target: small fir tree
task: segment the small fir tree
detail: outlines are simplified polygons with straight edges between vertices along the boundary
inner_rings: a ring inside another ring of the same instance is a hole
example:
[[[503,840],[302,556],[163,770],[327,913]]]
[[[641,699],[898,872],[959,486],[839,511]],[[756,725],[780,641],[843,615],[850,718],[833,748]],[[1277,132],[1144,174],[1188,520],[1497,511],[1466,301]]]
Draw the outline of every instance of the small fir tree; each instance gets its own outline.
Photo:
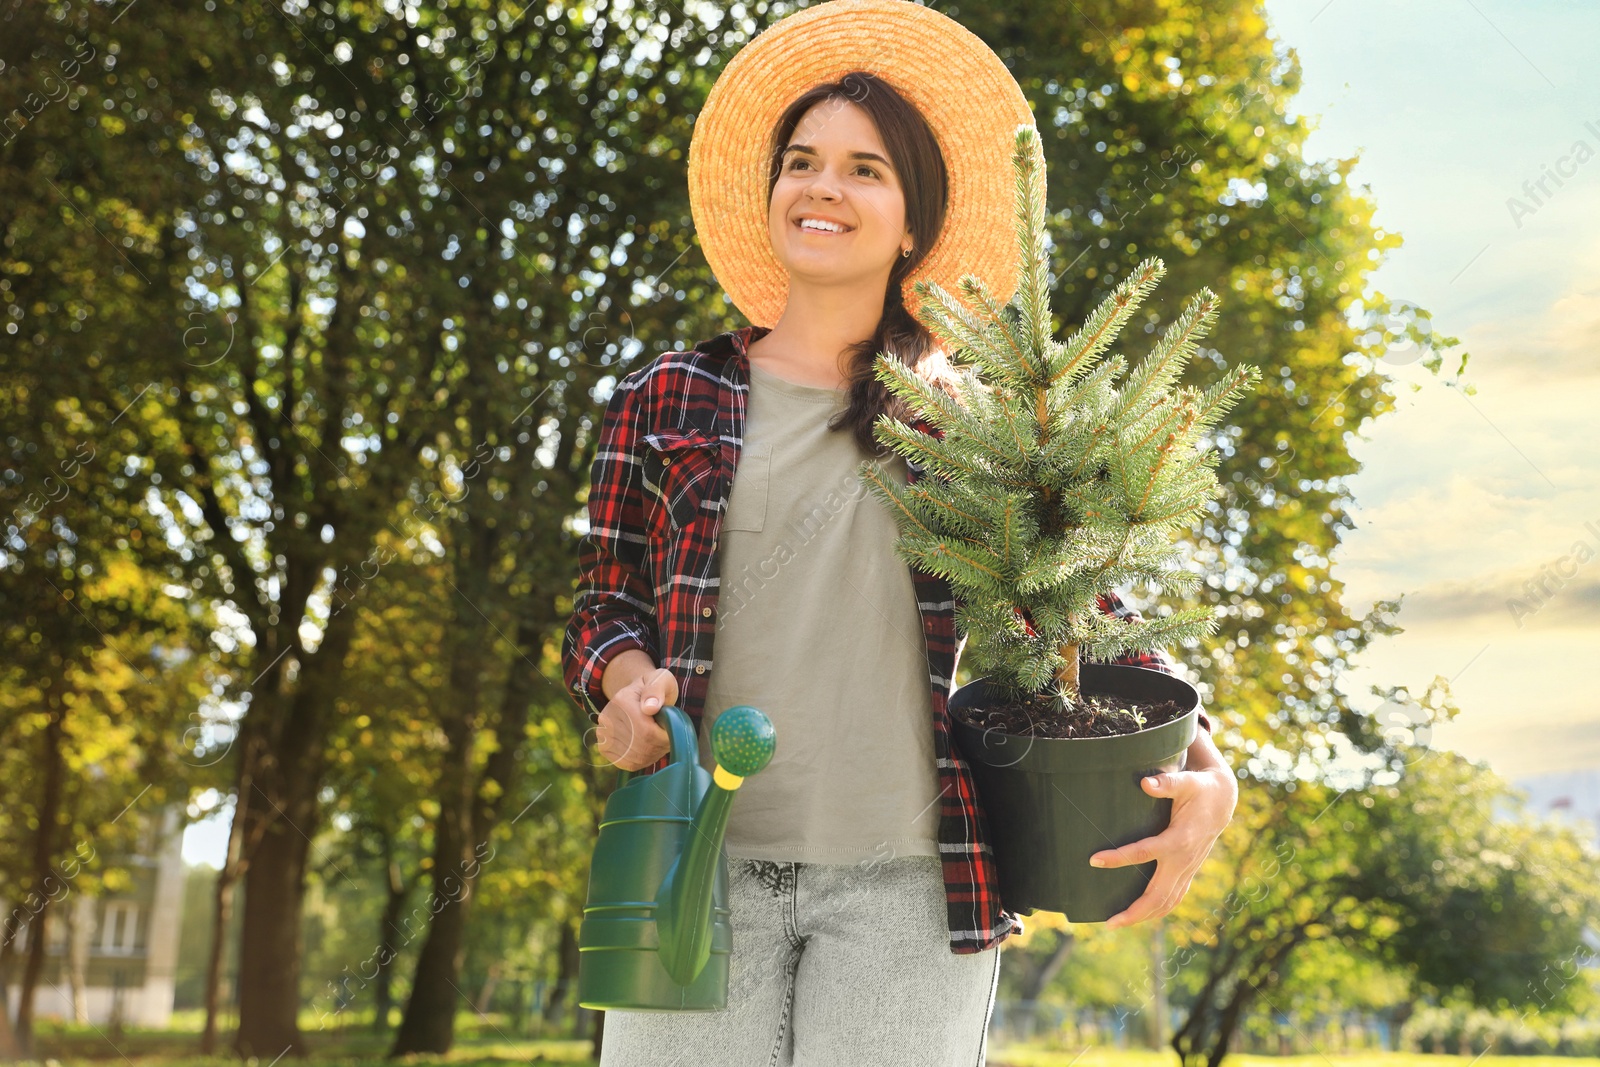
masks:
[[[880,354],[876,377],[935,428],[934,436],[886,415],[874,427],[875,438],[906,459],[926,465],[926,476],[903,488],[870,461],[860,471],[872,491],[897,516],[899,559],[946,578],[964,603],[958,623],[968,634],[968,652],[981,670],[1015,698],[1046,697],[1057,715],[1080,706],[1079,655],[1100,659],[1206,636],[1216,628],[1214,609],[1197,606],[1134,624],[1107,616],[1095,604],[1098,593],[1131,580],[1158,581],[1164,589],[1194,591],[1202,576],[1178,566],[1171,534],[1187,528],[1217,488],[1215,451],[1198,449],[1197,442],[1260,378],[1256,367],[1238,366],[1207,390],[1174,383],[1216,317],[1218,298],[1203,288],[1129,376],[1123,356],[1103,354],[1166,271],[1160,259],[1143,260],[1066,343],[1052,338],[1045,235],[1043,165],[1032,126],[1020,126],[1015,141],[1020,280],[1014,301],[1001,306],[978,277],[967,273],[957,283],[966,307],[936,284],[916,282],[924,322],[953,355],[963,383],[960,404],[900,363]]]

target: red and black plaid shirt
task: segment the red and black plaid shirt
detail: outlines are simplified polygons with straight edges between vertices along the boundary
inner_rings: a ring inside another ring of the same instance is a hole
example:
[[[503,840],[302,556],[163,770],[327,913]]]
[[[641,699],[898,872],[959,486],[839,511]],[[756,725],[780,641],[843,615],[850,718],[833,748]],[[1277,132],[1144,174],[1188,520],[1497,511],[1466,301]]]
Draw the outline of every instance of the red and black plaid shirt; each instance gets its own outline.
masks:
[[[589,530],[580,543],[578,588],[561,650],[565,684],[593,720],[607,701],[599,685],[608,662],[621,651],[638,648],[672,671],[679,683],[679,703],[698,730],[712,662],[719,593],[719,530],[742,446],[749,386],[747,345],[767,333],[767,328],[747,327],[716,336],[686,352],[668,352],[620,379],[607,405],[593,464],[587,505]],[[955,597],[946,579],[911,568],[927,649],[940,806],[937,832],[945,882],[951,950],[962,955],[989,949],[1023,928],[1020,917],[1003,909],[986,823],[967,764],[951,741],[947,704],[961,647],[954,630]],[[1159,650],[1111,660],[1177,674],[1175,661]],[[1102,612],[1137,621],[1140,615],[1109,591],[1098,598]],[[942,432],[919,420],[913,425],[936,437]],[[915,482],[922,470],[908,464],[908,485]],[[664,757],[644,773],[664,769],[669,757]],[[1212,729],[1202,711],[1200,724]]]

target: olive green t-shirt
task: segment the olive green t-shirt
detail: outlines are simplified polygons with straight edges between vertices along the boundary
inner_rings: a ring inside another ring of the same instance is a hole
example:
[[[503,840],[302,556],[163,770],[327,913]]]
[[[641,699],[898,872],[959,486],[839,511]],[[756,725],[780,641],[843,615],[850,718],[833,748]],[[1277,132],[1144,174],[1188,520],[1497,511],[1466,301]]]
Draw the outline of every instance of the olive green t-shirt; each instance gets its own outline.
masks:
[[[922,625],[910,570],[892,551],[899,532],[891,514],[855,473],[867,455],[848,430],[829,431],[828,417],[845,406],[845,391],[793,383],[752,363],[744,441],[721,528],[719,615],[700,740],[701,764],[713,768],[708,731],[723,709],[747,703],[768,714],[776,730],[776,753],[767,767],[746,779],[734,796],[726,840],[728,856],[850,865],[876,855],[937,855],[938,786],[933,744],[933,713]],[[887,475],[905,485],[905,460],[893,454],[879,459]]]

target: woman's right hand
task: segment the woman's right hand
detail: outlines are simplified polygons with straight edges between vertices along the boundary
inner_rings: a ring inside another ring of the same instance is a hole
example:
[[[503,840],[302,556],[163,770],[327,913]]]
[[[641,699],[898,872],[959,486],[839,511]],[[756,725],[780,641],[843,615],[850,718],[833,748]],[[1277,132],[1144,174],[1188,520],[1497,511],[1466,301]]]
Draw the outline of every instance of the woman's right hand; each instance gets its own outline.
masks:
[[[601,711],[597,722],[596,745],[601,755],[612,764],[624,770],[635,771],[651,767],[670,751],[670,736],[654,717],[664,706],[676,703],[679,695],[678,683],[669,669],[655,668],[617,691]]]

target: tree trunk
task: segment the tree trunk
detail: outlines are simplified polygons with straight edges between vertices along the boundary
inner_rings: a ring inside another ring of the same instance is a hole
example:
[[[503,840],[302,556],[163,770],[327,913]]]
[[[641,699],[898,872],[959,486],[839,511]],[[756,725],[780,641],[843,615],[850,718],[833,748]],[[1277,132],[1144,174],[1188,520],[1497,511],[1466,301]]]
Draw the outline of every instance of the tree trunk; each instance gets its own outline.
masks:
[[[1057,686],[1064,699],[1074,705],[1081,699],[1080,680],[1080,646],[1075,642],[1060,647],[1060,653],[1065,663],[1056,675]]]
[[[403,876],[398,859],[394,856],[392,836],[386,834],[384,840],[387,880],[385,905],[380,921],[379,949],[377,956],[377,971],[374,977],[374,1029],[382,1033],[389,1028],[389,1016],[393,1005],[392,988],[394,963],[399,943],[399,922],[409,888]]]
[[[254,749],[241,732],[235,786],[235,802],[224,863],[217,876],[204,993],[205,1020],[200,1042],[201,1055],[211,1056],[216,1053],[218,1021],[221,1003],[221,980],[229,927],[232,919],[236,886],[245,864],[244,830],[249,821],[248,810],[254,793],[252,771],[249,760]]]
[[[9,1007],[4,998],[0,996],[0,1060],[7,1061],[15,1060],[20,1058],[20,1052],[11,1023]],[[4,970],[0,970],[0,981],[4,978],[5,974]],[[3,986],[0,986],[0,992],[3,992]]]
[[[61,810],[64,770],[65,710],[54,693],[48,697],[50,713],[42,738],[43,787],[37,814],[38,825],[34,837],[32,880],[40,907],[28,922],[27,956],[20,987],[16,1013],[15,1042],[24,1055],[31,1053],[35,991],[43,971],[48,927],[52,902],[53,863],[56,833]]]
[[[205,1020],[200,1042],[201,1054],[207,1056],[214,1055],[216,1050],[218,1017],[220,1008],[221,978],[228,928],[232,915],[236,879],[228,869],[234,865],[226,861],[223,868],[218,872],[204,992]],[[229,850],[232,854],[231,833]]]
[[[1235,984],[1228,1002],[1219,1014],[1215,1038],[1207,1052],[1207,1067],[1218,1067],[1229,1052],[1237,1033],[1239,1022],[1245,1010],[1255,997],[1256,991],[1253,987],[1247,991],[1247,982],[1242,979]]]
[[[1399,1052],[1412,1051],[1402,1039],[1402,1030],[1406,1022],[1414,1014],[1415,1006],[1414,1001],[1407,1000],[1402,1002],[1388,1012],[1389,1036],[1389,1042],[1384,1051],[1395,1051]]]
[[[1155,922],[1151,934],[1151,981],[1152,987],[1149,1025],[1147,1035],[1149,1048],[1159,1051],[1167,1042],[1166,1032],[1168,1010],[1165,977],[1162,972],[1165,961],[1165,936],[1166,920],[1164,916]]]
[[[1183,1067],[1196,1067],[1206,1061],[1206,1038],[1210,1037],[1212,1016],[1214,1011],[1213,998],[1223,977],[1215,958],[1221,950],[1220,944],[1218,949],[1213,949],[1213,959],[1205,983],[1195,997],[1194,1004],[1189,1010],[1189,1016],[1173,1035],[1170,1045]]]
[[[490,964],[487,970],[484,983],[480,990],[474,1006],[476,1013],[480,1015],[488,1014],[497,988],[500,980],[501,970],[501,962],[497,960]]]
[[[269,1062],[285,1054],[302,1055],[306,1051],[297,1023],[301,958],[300,925],[309,842],[287,818],[278,818],[267,828],[251,859],[244,878],[245,892],[239,962],[239,1024],[234,1048],[242,1058],[256,1057]]]
[[[498,821],[501,801],[512,791],[534,688],[540,684],[531,654],[540,648],[548,618],[524,618],[519,624],[513,647],[519,654],[512,660],[495,721],[496,748],[487,759],[481,776],[472,774],[472,761],[482,715],[480,705],[486,642],[474,617],[463,615],[451,671],[453,701],[446,711],[445,733],[450,743],[440,784],[440,812],[435,831],[432,918],[417,964],[411,994],[390,1055],[448,1052],[453,1042],[454,1019],[459,999],[458,980],[464,953],[466,927],[471,898],[482,865],[494,859],[490,839]],[[475,558],[493,561],[487,530]]]
[[[1056,947],[1049,958],[1045,960],[1024,988],[1024,1000],[1036,1002],[1067,961],[1075,947],[1076,939],[1071,933],[1058,931]]]
[[[1327,920],[1325,911],[1302,924],[1289,928],[1288,933],[1264,948],[1258,956],[1244,967],[1234,982],[1227,1001],[1219,1013],[1216,1036],[1208,1052],[1208,1067],[1217,1067],[1236,1044],[1244,1014],[1253,1002],[1277,985],[1277,977],[1284,962],[1302,941],[1309,926]]]
[[[280,661],[262,687],[271,703],[263,704],[244,757],[251,768],[249,817],[244,830],[244,903],[238,965],[239,1023],[234,1049],[243,1057],[258,1056],[269,1062],[282,1055],[303,1055],[306,1050],[297,1022],[302,956],[300,932],[309,849],[319,821],[317,797],[323,778],[326,735],[354,630],[356,613],[348,610],[330,618],[315,655],[296,651],[285,659],[298,659],[301,665],[293,693],[279,695],[284,666]],[[369,536],[355,538],[356,543],[369,543]],[[298,593],[290,602],[304,604]]]
[[[461,995],[456,984],[464,949],[467,913],[479,866],[472,854],[474,776],[472,772],[474,724],[479,718],[486,643],[482,639],[482,624],[462,614],[457,617],[464,625],[457,634],[450,669],[451,696],[442,711],[448,746],[439,785],[440,812],[435,825],[429,929],[418,958],[412,988],[391,1055],[448,1052],[453,1042],[454,1018]]]
[[[441,812],[436,838],[434,880],[429,928],[417,961],[415,977],[391,1056],[420,1052],[445,1054],[453,1042],[453,1025],[460,995],[455,982],[462,960],[470,895],[476,879],[466,877],[460,856],[463,837],[446,812]]]
[[[234,916],[234,878],[229,878],[229,864],[224,864],[216,875],[216,907],[211,914],[211,946],[206,952],[205,975],[205,1027],[200,1034],[200,1055],[209,1056],[216,1054],[216,1023],[222,1004],[222,958],[227,951],[227,926]]]
[[[9,993],[14,955],[14,939],[19,919],[14,910],[5,920],[5,925],[0,928],[0,1062],[20,1058],[21,1054],[16,1044],[11,1022],[11,1010]]]
[[[86,984],[94,916],[93,899],[79,893],[73,900],[71,905],[62,911],[67,933],[68,961],[67,975],[73,1021],[81,1027],[89,1024]]]
[[[1209,955],[1206,979],[1195,997],[1189,1014],[1182,1025],[1173,1035],[1169,1043],[1185,1067],[1194,1067],[1208,1059],[1206,1041],[1210,1034],[1215,998],[1224,974],[1230,971],[1239,951],[1236,941],[1231,947],[1220,937]]]
[[[577,935],[574,922],[570,921],[562,925],[558,955],[558,976],[544,1006],[544,1020],[549,1032],[554,1032],[563,1014],[567,995],[576,986],[579,955]]]
[[[47,932],[52,910],[51,901],[45,896],[39,909],[28,921],[27,949],[18,1000],[15,1036],[19,1048],[26,1054],[32,1054],[33,1013],[36,988],[43,971]],[[41,826],[40,834],[46,832]]]

